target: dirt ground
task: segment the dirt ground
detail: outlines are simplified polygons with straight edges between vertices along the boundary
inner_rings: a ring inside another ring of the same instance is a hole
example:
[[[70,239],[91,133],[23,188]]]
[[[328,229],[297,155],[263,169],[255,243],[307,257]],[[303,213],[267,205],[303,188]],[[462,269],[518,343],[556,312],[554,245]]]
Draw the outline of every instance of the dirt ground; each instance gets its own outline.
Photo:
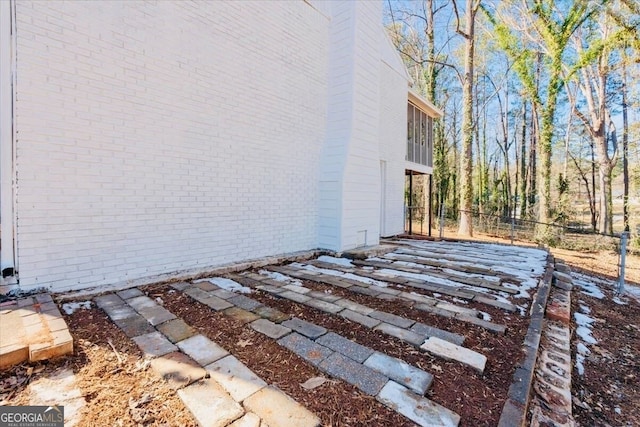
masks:
[[[197,425],[174,391],[164,382],[154,376],[136,345],[110,321],[102,310],[91,308],[65,317],[75,341],[74,355],[65,358],[31,365],[24,364],[0,373],[0,405],[28,404],[29,398],[29,382],[65,367],[73,369],[80,389],[87,402],[82,412],[81,426],[134,426],[145,425],[168,426]],[[408,426],[414,424],[343,381],[329,381],[317,389],[306,390],[299,385],[308,379],[322,374],[310,365],[249,328],[242,327],[220,313],[215,313],[181,293],[171,293],[167,286],[155,285],[144,288],[146,292],[165,301],[165,307],[226,348],[264,379],[275,385],[319,415],[326,426]],[[493,426],[497,423],[518,355],[518,345],[526,329],[526,321],[512,329],[512,336],[500,337],[469,325],[470,338],[466,345],[486,353],[489,358],[489,373],[482,378],[474,372],[441,360],[434,360],[400,341],[364,328],[315,313],[295,304],[257,293],[255,298],[276,308],[334,330],[356,341],[426,369],[438,371],[429,397],[462,415],[462,426]],[[598,299],[576,292],[573,304],[588,304],[598,320],[593,334],[599,343],[584,362],[585,374],[573,376],[574,414],[581,425],[640,426],[639,364],[636,357],[640,344],[640,302],[629,299],[626,306],[614,303],[612,290],[604,290],[606,298]],[[580,253],[563,250],[552,250],[553,254],[578,271],[611,279],[617,277],[618,256],[614,253]],[[627,264],[627,283],[640,285],[640,257],[629,257]],[[380,302],[368,296],[350,296],[370,305],[383,304],[386,311],[399,313],[408,308]],[[441,318],[423,320],[453,332],[461,332]],[[477,235],[476,240],[509,242]],[[413,309],[411,316],[429,316]],[[573,351],[575,356],[577,342],[573,342]],[[257,352],[256,347],[270,350]],[[320,286],[305,282],[308,287]]]

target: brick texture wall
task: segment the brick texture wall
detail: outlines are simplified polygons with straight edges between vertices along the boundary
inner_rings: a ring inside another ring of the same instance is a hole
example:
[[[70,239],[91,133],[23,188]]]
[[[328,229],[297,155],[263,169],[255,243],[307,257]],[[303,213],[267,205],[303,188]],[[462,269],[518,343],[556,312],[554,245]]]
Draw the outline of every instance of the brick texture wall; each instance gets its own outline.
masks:
[[[303,1],[269,2],[155,2],[107,1],[95,2],[17,1],[17,76],[16,103],[17,247],[21,287],[47,286],[57,291],[125,282],[172,272],[195,271],[220,264],[318,247],[320,158],[327,120],[329,24],[327,9]]]

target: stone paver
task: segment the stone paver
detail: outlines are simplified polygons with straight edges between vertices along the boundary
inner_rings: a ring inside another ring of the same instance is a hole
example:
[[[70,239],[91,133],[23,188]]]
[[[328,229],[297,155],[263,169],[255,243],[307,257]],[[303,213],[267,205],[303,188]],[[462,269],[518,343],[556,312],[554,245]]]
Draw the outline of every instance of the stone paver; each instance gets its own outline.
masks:
[[[416,333],[415,332],[386,323],[383,322],[374,328],[374,329],[397,338],[404,341],[417,346],[421,345],[424,341],[424,336]]]
[[[248,311],[252,311],[263,305],[263,304],[257,301],[243,295],[237,295],[226,300],[238,307]]]
[[[295,401],[280,391],[272,387],[264,387],[245,400],[243,403],[246,409],[254,413],[270,426],[287,427],[315,427],[320,425],[320,420],[317,416]]]
[[[159,357],[152,360],[150,364],[154,372],[166,381],[170,387],[176,390],[202,378],[206,375],[206,371],[192,359],[180,352],[173,352]]]
[[[412,320],[405,318],[389,313],[378,311],[374,311],[369,314],[370,318],[371,317],[379,320],[386,323],[403,328],[408,328],[416,322]]]
[[[311,339],[315,339],[326,333],[328,331],[324,328],[316,325],[298,318],[293,318],[282,323],[282,325],[295,331]]]
[[[133,298],[145,295],[137,288],[131,288],[129,289],[128,289],[117,292],[117,295],[124,300],[132,299]]]
[[[428,390],[433,380],[433,376],[429,373],[406,363],[400,359],[394,358],[379,352],[374,352],[363,364],[383,374],[419,394],[422,395]]]
[[[334,303],[336,301],[341,299],[341,297],[332,294],[327,292],[312,291],[307,294],[307,296],[325,301]]]
[[[81,411],[86,402],[81,390],[77,385],[76,378],[72,370],[61,368],[46,376],[32,379],[29,384],[29,399],[28,404],[38,406],[52,406],[59,405],[64,406],[64,426],[69,427],[78,426],[82,418]],[[9,423],[6,425],[32,425],[29,423],[21,424],[17,423],[15,424]]]
[[[328,313],[335,314],[345,309],[344,308],[333,303],[318,299],[313,298],[305,303],[306,305],[320,310]]]
[[[146,307],[142,308],[138,311],[151,325],[156,326],[171,320],[176,319],[176,316],[161,306],[157,305],[152,307]]]
[[[103,309],[112,320],[116,321],[139,316],[134,309],[127,305],[121,305],[106,306]]]
[[[97,306],[103,310],[108,307],[119,306],[124,305],[124,301],[120,297],[115,294],[108,294],[106,295],[99,296],[95,298],[94,297],[94,301]]]
[[[457,427],[460,421],[460,416],[444,407],[430,400],[416,394],[412,392],[403,386],[390,380],[379,393],[377,399],[386,405],[391,407],[419,425],[425,427]]]
[[[376,310],[366,306],[347,299],[342,299],[335,302],[336,305],[339,305],[355,312],[365,315],[367,315]]]
[[[156,331],[153,327],[145,318],[138,314],[134,314],[134,316],[126,318],[119,320],[111,318],[117,326],[121,328],[126,335],[131,338],[147,334]]]
[[[186,339],[196,334],[196,330],[191,327],[185,323],[182,319],[175,319],[166,322],[160,325],[156,328],[161,332],[174,344],[178,342]]]
[[[196,335],[177,343],[177,346],[185,353],[198,362],[201,366],[205,366],[229,354],[226,350],[202,335]]]
[[[307,361],[316,366],[333,353],[333,351],[312,341],[305,337],[299,334],[294,332],[278,340],[277,343],[293,352]]]
[[[291,329],[277,324],[270,321],[266,319],[258,319],[250,324],[251,328],[257,331],[274,339],[278,339],[287,334],[291,332]]]
[[[278,294],[278,296],[288,299],[295,302],[301,303],[305,303],[311,299],[311,298],[305,295],[295,292],[287,290]]]
[[[450,360],[454,360],[472,367],[482,373],[483,373],[487,360],[486,356],[474,351],[454,344],[436,337],[429,337],[420,348],[437,356]]]
[[[338,353],[334,353],[319,364],[319,368],[331,375],[354,385],[367,394],[374,396],[381,390],[388,380],[386,376],[349,358]]]
[[[419,322],[416,322],[411,328],[412,331],[425,337],[426,338],[434,336],[440,338],[458,345],[462,345],[464,343],[465,337],[462,335],[450,332],[433,327]]]
[[[244,412],[241,406],[235,401],[231,397],[221,386],[211,379],[204,379],[178,390],[178,394],[186,406],[190,411],[201,427],[223,427],[242,416]]]
[[[236,401],[240,402],[267,385],[267,383],[260,378],[235,357],[230,355],[206,366],[206,370],[208,371],[212,379],[218,382]]]
[[[137,311],[139,311],[144,308],[153,308],[159,305],[152,299],[147,296],[143,295],[136,297],[132,298],[127,301],[127,304]]]
[[[229,427],[262,427],[260,418],[256,414],[250,413],[246,413],[243,417],[233,422]]]
[[[246,310],[236,307],[231,307],[224,310],[224,314],[242,323],[249,323],[259,319],[259,316]]]
[[[221,299],[227,300],[228,299],[237,296],[237,294],[233,292],[223,289],[219,289],[209,293],[211,294],[211,295]]]
[[[233,307],[233,304],[223,299],[213,295],[208,296],[199,301],[215,311],[219,311],[227,309]]]
[[[342,336],[329,331],[328,333],[322,336],[316,340],[316,343],[320,344],[352,359],[359,363],[364,362],[373,352],[373,350],[352,341]]]
[[[275,323],[280,323],[290,318],[290,316],[276,309],[266,306],[262,306],[252,311],[261,317],[262,317]]]
[[[366,327],[372,329],[381,323],[380,321],[354,311],[349,309],[345,309],[338,314],[347,319],[357,323],[361,324]]]
[[[175,283],[172,283],[170,286],[174,289],[179,291],[183,291],[188,288],[193,286],[190,283],[186,282],[179,282]]]
[[[311,292],[311,290],[303,286],[288,284],[290,285],[286,285],[282,286],[282,288],[290,291],[302,294],[306,294],[310,292]]]
[[[132,338],[145,354],[145,356],[152,357],[158,357],[178,350],[178,348],[168,340],[159,332],[152,332],[147,334],[138,336]]]

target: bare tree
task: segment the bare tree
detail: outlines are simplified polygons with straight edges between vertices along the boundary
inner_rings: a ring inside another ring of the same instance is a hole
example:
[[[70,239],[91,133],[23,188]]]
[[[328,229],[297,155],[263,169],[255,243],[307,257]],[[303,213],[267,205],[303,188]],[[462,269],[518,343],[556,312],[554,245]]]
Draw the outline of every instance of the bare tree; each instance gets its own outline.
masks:
[[[473,198],[473,185],[472,181],[473,165],[473,132],[474,128],[473,111],[473,92],[475,45],[475,18],[480,5],[480,0],[466,0],[465,8],[464,27],[463,29],[458,6],[458,0],[454,0],[453,5],[455,14],[457,18],[457,24],[456,31],[465,39],[465,62],[463,78],[463,103],[462,138],[460,185],[460,216],[458,234],[464,236],[473,236],[472,218]]]

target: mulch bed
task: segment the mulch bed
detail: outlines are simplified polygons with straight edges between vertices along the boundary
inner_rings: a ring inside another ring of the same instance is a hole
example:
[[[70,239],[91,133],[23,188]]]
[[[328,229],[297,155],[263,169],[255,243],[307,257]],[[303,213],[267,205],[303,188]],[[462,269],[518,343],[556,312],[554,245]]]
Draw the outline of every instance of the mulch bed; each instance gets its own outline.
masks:
[[[522,342],[528,326],[528,318],[511,313],[506,335],[498,335],[477,326],[414,309],[407,302],[382,300],[375,297],[353,293],[343,289],[324,285],[309,281],[303,281],[304,286],[319,291],[331,290],[331,294],[343,296],[372,308],[402,316],[448,331],[466,336],[464,347],[477,351],[488,357],[484,376],[468,366],[434,357],[400,340],[338,316],[328,314],[291,301],[256,292],[252,294],[252,298],[286,313],[295,316],[331,330],[356,342],[405,361],[434,375],[434,381],[426,397],[461,415],[461,426],[490,426],[497,425],[517,363],[521,360]],[[491,306],[484,311],[496,311]]]
[[[164,307],[206,336],[220,345],[230,352],[265,381],[276,386],[320,417],[324,426],[414,426],[415,424],[360,391],[355,387],[342,381],[329,381],[312,390],[304,389],[301,384],[314,377],[323,376],[323,373],[296,355],[283,348],[273,340],[255,331],[242,323],[219,312],[212,311],[209,307],[194,300],[182,293],[174,292],[167,286],[151,286],[144,289],[150,296],[163,298]],[[253,293],[250,297],[255,298],[257,294]]]
[[[590,317],[596,319],[591,333],[598,343],[587,347],[592,353],[584,360],[584,374],[580,376],[575,366],[572,372],[573,415],[577,422],[584,426],[607,425],[632,426],[640,425],[640,302],[627,297],[628,305],[619,305],[612,301],[613,291],[599,287],[605,294],[604,299],[597,299],[580,292],[580,287],[575,287],[572,296],[572,313],[578,312],[581,299],[591,310]],[[576,358],[576,344],[580,339],[574,335],[572,342],[572,360]],[[572,329],[576,329],[575,318],[572,318]],[[594,272],[581,271],[594,276]]]

